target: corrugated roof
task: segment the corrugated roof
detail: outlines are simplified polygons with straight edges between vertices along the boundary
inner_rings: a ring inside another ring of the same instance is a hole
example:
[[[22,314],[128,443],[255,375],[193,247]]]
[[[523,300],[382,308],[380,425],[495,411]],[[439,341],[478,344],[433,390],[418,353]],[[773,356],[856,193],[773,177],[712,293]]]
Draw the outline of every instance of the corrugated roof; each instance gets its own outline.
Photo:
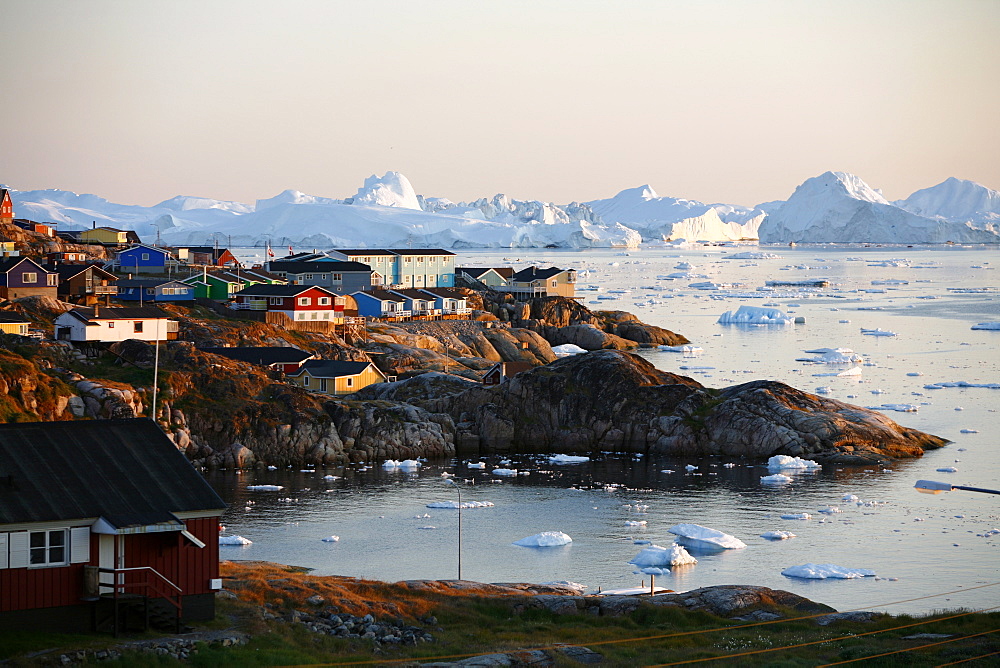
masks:
[[[404,296],[409,299],[416,299],[426,301],[433,299],[433,297],[423,293],[421,289],[407,288],[401,288],[399,289],[392,289],[391,292],[398,295]]]
[[[536,280],[543,280],[562,273],[567,270],[556,267],[550,267],[546,269],[542,269],[532,266],[517,272],[511,278],[512,281],[519,282],[528,282]]]
[[[126,307],[122,308],[100,307],[95,318],[93,307],[78,307],[67,312],[85,321],[98,320],[150,319],[169,318],[169,314],[158,307],[147,307]]]
[[[372,290],[357,291],[364,294],[365,294],[381,301],[402,302],[405,300],[398,295],[396,295],[389,291],[377,289],[370,289]]]
[[[209,348],[201,348],[202,351],[223,356],[235,360],[264,365],[268,365],[280,363],[298,363],[310,358],[314,354],[291,347],[213,347]]]
[[[159,522],[168,513],[223,510],[226,505],[153,421],[143,418],[134,419],[0,424],[0,524],[104,517],[118,527]]]
[[[464,300],[468,298],[463,294],[462,293],[452,289],[440,287],[421,288],[424,293],[429,293],[435,296],[453,299]]]
[[[20,315],[21,314],[0,313],[0,322],[5,323],[31,323],[30,319]]]

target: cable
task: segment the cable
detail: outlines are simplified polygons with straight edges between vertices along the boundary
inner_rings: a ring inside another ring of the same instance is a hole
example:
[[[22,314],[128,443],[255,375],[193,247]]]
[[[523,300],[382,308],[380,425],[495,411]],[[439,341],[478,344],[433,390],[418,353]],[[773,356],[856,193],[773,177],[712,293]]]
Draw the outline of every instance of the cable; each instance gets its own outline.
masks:
[[[903,649],[871,655],[843,661],[820,665],[816,668],[827,668],[830,666],[842,665],[855,662],[918,650],[926,648],[993,633],[1000,631],[1000,629],[993,630],[935,642]],[[948,666],[953,664],[944,664]]]
[[[940,664],[934,668],[943,668],[947,666],[951,666],[956,665],[967,662],[990,657],[1000,655],[1000,652],[993,652],[988,654],[982,655],[945,664]]]

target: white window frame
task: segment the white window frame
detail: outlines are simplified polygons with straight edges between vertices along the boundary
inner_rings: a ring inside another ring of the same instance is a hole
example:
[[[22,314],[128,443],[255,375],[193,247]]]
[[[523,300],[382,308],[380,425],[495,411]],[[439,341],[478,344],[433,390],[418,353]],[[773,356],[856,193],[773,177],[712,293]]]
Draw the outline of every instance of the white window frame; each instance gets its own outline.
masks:
[[[28,284],[30,283],[32,284],[37,283],[37,272],[22,272],[22,283]]]
[[[70,564],[70,538],[68,529],[49,529],[37,531],[28,531],[28,568],[36,568],[62,566]],[[61,548],[62,558],[58,560],[51,559],[52,551]],[[53,545],[49,542],[58,535],[61,539],[61,545]],[[43,544],[39,546],[35,544],[37,536],[43,538]]]
[[[134,333],[143,333],[144,321],[134,321],[133,323]]]
[[[142,253],[141,256],[141,260],[146,261],[150,260],[150,254],[148,253]]]
[[[330,304],[330,297],[319,297],[317,301],[318,305],[321,306],[329,306]]]
[[[311,305],[311,297],[297,297],[297,304],[300,306],[307,306]]]
[[[346,387],[350,388],[354,386],[354,378],[352,377],[345,377],[345,387]]]
[[[310,382],[311,380],[309,375],[304,375],[303,378],[303,386],[305,387],[309,387],[311,383]]]
[[[283,297],[268,297],[268,304],[272,306],[279,306],[283,304]]]

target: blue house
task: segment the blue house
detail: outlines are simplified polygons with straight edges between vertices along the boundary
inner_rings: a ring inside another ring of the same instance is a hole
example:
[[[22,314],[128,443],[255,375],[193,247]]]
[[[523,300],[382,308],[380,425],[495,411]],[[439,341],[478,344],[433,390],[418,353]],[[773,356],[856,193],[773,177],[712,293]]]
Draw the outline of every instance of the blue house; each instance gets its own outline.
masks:
[[[133,272],[164,273],[169,268],[176,267],[178,263],[175,257],[167,250],[143,244],[139,244],[118,252],[112,265],[121,272]]]
[[[141,303],[192,301],[195,297],[195,286],[186,284],[179,281],[167,279],[136,279],[126,280],[122,279],[117,282],[118,293],[116,298],[120,301],[143,302]]]
[[[411,311],[403,309],[406,301],[404,297],[389,292],[385,290],[371,289],[373,290],[353,292],[350,296],[354,298],[357,304],[359,316],[378,318],[401,319],[411,317]]]

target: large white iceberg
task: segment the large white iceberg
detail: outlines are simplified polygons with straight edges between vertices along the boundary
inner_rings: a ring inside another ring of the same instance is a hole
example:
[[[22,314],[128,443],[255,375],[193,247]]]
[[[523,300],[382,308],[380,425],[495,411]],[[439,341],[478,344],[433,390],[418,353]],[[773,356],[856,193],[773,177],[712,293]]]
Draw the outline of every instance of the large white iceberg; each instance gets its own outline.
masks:
[[[572,538],[568,535],[559,531],[546,531],[530,536],[526,537],[514,542],[515,545],[527,547],[544,547],[563,546],[572,542]]]
[[[742,541],[726,533],[699,525],[687,523],[680,523],[667,530],[678,537],[680,542],[689,547],[700,549],[741,549],[747,547]]]
[[[574,344],[568,343],[564,344],[551,347],[553,352],[557,357],[564,357],[584,353],[588,350]]]
[[[785,576],[809,579],[852,579],[866,577],[872,577],[876,575],[875,571],[868,569],[856,569],[846,568],[832,564],[818,564],[809,563],[787,568],[780,573]]]
[[[815,461],[786,455],[776,455],[769,458],[767,465],[769,470],[776,471],[791,469],[806,470],[821,469],[822,465]]]
[[[720,324],[774,325],[786,325],[794,323],[794,319],[779,309],[742,305],[735,311],[727,311],[716,321]]]
[[[638,555],[628,562],[641,568],[651,567],[660,568],[667,568],[675,566],[697,564],[697,559],[690,555],[684,547],[676,543],[668,548],[656,545],[652,545],[642,550]]]
[[[849,348],[819,348],[803,351],[816,356],[809,358],[796,358],[796,361],[802,361],[826,364],[850,364],[857,363],[862,361],[862,357]]]

